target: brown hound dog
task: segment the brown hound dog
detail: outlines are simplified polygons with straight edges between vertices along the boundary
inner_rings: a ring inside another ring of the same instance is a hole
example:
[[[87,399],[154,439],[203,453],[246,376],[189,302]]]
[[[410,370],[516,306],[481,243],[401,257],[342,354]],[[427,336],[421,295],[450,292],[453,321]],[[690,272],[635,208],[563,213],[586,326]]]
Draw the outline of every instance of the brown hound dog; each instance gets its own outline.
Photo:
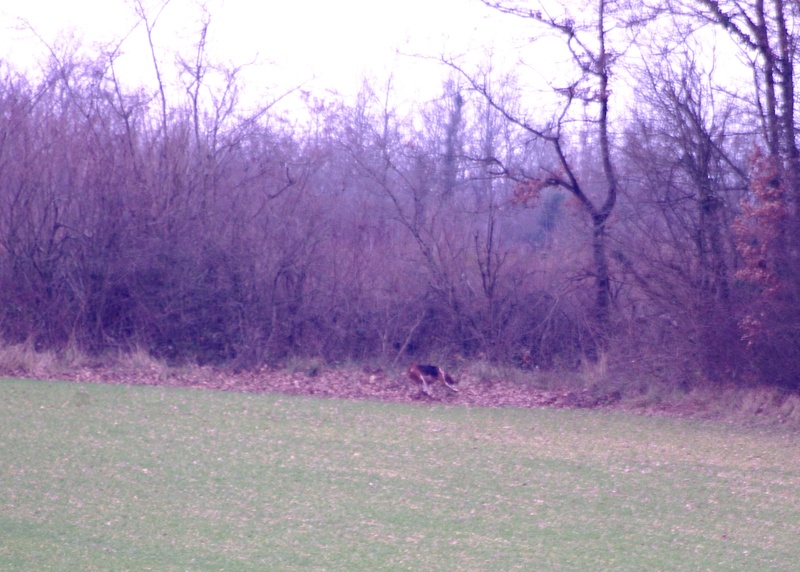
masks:
[[[432,365],[412,364],[408,370],[408,376],[412,381],[421,386],[422,391],[430,397],[433,397],[430,388],[437,380],[454,392],[458,392],[458,390],[454,385],[458,383],[441,368]]]

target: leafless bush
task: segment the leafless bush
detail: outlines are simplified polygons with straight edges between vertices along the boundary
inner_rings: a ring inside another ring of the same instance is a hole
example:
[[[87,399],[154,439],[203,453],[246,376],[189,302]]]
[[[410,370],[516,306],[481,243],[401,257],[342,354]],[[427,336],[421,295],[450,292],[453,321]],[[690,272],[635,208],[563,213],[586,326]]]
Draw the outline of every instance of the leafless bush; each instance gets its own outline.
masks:
[[[352,104],[302,96],[311,119],[295,123],[268,104],[253,111],[239,107],[239,70],[209,64],[202,42],[194,48],[199,57],[179,59],[187,99],[172,101],[164,85],[127,91],[114,75],[114,53],[92,60],[56,51],[37,81],[6,70],[0,80],[0,337],[14,349],[4,360],[30,370],[31,352],[73,349],[94,356],[127,352],[169,363],[223,364],[238,368],[287,363],[398,362],[411,359],[453,362],[472,359],[503,372],[509,366],[537,371],[570,369],[589,385],[629,368],[687,390],[704,382],[764,380],[796,389],[800,361],[797,348],[797,259],[789,245],[798,234],[796,185],[788,141],[767,147],[767,163],[781,168],[769,178],[746,163],[759,138],[742,132],[757,108],[713,91],[691,65],[642,70],[641,113],[615,129],[594,91],[556,90],[564,113],[540,130],[524,113],[509,84],[447,81],[441,97],[404,115],[367,84]],[[604,57],[592,73],[581,67],[579,75],[602,92],[614,78]],[[520,12],[570,39],[572,27]],[[587,129],[572,131],[576,102],[591,110],[579,120]],[[221,85],[205,85],[210,73],[227,80]],[[577,31],[595,34],[595,25]]]

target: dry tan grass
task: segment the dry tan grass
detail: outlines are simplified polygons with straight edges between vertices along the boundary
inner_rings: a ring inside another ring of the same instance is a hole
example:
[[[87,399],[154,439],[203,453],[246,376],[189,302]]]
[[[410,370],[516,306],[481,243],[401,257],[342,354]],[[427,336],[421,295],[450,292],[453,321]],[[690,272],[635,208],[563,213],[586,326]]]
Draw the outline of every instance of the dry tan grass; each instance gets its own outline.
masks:
[[[36,352],[31,343],[20,344],[0,346],[0,372],[6,375],[21,377],[38,377],[47,378],[61,368],[58,356],[52,352]]]

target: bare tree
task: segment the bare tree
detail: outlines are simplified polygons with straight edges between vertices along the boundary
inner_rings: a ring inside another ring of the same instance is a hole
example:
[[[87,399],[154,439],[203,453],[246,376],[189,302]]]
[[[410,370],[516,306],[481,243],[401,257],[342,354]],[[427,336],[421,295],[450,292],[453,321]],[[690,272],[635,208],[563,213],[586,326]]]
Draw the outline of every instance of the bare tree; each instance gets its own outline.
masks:
[[[531,109],[522,109],[504,104],[498,96],[498,87],[466,70],[455,61],[445,62],[463,74],[478,93],[507,120],[518,126],[529,135],[548,144],[555,158],[555,165],[549,168],[513,170],[498,160],[508,176],[517,181],[516,198],[523,203],[534,198],[546,187],[559,187],[565,189],[576,199],[591,222],[592,273],[595,284],[595,297],[593,314],[598,340],[602,346],[608,337],[611,308],[611,280],[607,248],[608,222],[617,201],[618,187],[610,125],[612,71],[621,54],[620,48],[613,49],[610,43],[613,31],[632,25],[631,12],[619,3],[600,0],[590,6],[581,6],[581,12],[573,13],[564,5],[559,15],[550,14],[544,4],[532,3],[532,7],[521,6],[517,3],[483,0],[486,6],[512,16],[530,21],[533,27],[556,35],[561,38],[572,67],[563,83],[553,87],[553,94],[562,101],[556,112],[545,122],[535,119],[542,112]],[[577,119],[595,132],[595,140],[599,150],[599,165],[604,181],[602,192],[592,191],[584,182],[571,143],[574,132],[570,129]],[[575,112],[580,103],[583,114]]]
[[[751,160],[749,196],[742,204],[742,215],[737,224],[738,245],[745,265],[736,275],[754,288],[749,309],[744,312],[739,325],[765,376],[796,387],[797,373],[800,369],[800,355],[794,341],[797,335],[797,300],[800,295],[800,252],[793,246],[800,238],[800,183],[798,158],[800,154],[795,118],[795,81],[794,62],[797,56],[798,35],[795,28],[799,22],[796,3],[782,0],[745,2],[737,0],[699,0],[678,4],[675,11],[702,23],[712,22],[726,32],[739,45],[752,73],[753,82],[750,94],[751,108],[760,127],[760,143]],[[783,356],[781,360],[775,360],[775,354]]]
[[[623,221],[615,256],[620,262],[621,274],[648,302],[637,304],[632,319],[651,318],[638,329],[639,340],[654,339],[650,352],[663,355],[671,351],[704,375],[705,379],[729,378],[741,363],[736,325],[733,274],[738,264],[730,226],[747,185],[746,168],[737,148],[747,136],[739,135],[742,118],[731,97],[713,83],[714,74],[700,67],[714,62],[698,62],[689,47],[645,63],[640,80],[640,104],[626,133],[621,173],[629,181],[621,209]],[[668,331],[675,337],[672,343],[663,343]],[[638,345],[644,351],[647,343]]]

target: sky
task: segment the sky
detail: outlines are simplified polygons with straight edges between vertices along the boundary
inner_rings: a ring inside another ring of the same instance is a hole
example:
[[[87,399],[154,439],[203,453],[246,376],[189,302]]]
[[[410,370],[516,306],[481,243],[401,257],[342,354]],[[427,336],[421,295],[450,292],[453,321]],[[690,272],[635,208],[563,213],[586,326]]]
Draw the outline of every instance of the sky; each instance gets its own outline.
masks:
[[[366,78],[377,93],[382,93],[391,74],[394,106],[426,102],[441,96],[445,78],[454,74],[438,61],[442,57],[455,58],[469,70],[490,60],[498,74],[511,70],[522,78],[516,85],[528,107],[544,118],[555,111],[540,112],[549,100],[557,109],[562,101],[553,99],[552,87],[569,81],[560,74],[574,65],[559,66],[554,59],[564,43],[542,35],[531,22],[490,10],[479,0],[141,0],[151,21],[158,15],[153,37],[160,65],[171,87],[171,102],[180,103],[186,92],[177,79],[176,56],[192,59],[205,9],[210,18],[207,52],[212,60],[227,66],[243,66],[241,105],[258,109],[297,87],[320,98],[331,99],[334,92],[351,104]],[[102,45],[120,44],[121,54],[114,69],[128,88],[143,86],[155,90],[155,76],[145,30],[134,10],[135,0],[0,0],[0,57],[18,69],[39,70],[51,47],[72,43],[82,45],[84,53],[96,58]],[[280,103],[296,113],[304,109],[298,90]],[[616,95],[629,92],[632,86],[623,86],[617,73]],[[562,0],[568,11],[579,11],[580,2]],[[717,68],[724,67],[725,58],[717,58]],[[708,42],[711,50],[717,49],[715,42]]]
[[[365,76],[383,84],[391,72],[395,88],[406,98],[424,100],[440,93],[445,68],[431,60],[443,55],[465,57],[482,61],[490,50],[498,59],[504,51],[511,54],[522,33],[521,23],[486,8],[479,0],[208,0],[203,3],[211,17],[207,51],[216,60],[229,65],[244,65],[250,94],[278,93],[300,85],[313,92],[335,91],[345,96],[355,94]],[[0,57],[22,69],[36,69],[49,48],[71,37],[90,54],[96,45],[124,40],[118,68],[125,82],[152,84],[154,75],[143,26],[137,24],[132,0],[29,0],[0,4]],[[162,67],[169,69],[177,52],[190,57],[198,36],[202,12],[200,0],[171,0],[156,22],[154,37]],[[153,18],[163,0],[143,0]]]

